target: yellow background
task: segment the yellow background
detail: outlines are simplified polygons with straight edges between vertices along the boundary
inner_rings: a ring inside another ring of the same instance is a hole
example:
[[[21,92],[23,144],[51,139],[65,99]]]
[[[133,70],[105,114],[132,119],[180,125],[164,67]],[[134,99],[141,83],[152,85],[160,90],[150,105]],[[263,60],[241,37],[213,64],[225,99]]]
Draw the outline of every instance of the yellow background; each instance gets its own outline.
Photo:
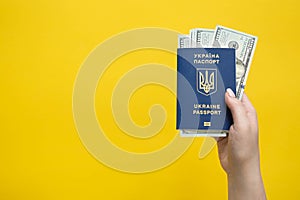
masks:
[[[299,54],[300,41],[299,36],[299,4],[297,0],[275,1],[220,1],[162,1],[158,0],[146,1],[131,0],[123,1],[60,1],[56,0],[32,1],[1,0],[0,5],[0,65],[1,69],[0,90],[1,94],[0,129],[1,136],[0,143],[0,200],[19,199],[126,199],[227,199],[226,177],[219,164],[216,148],[204,159],[198,160],[199,149],[203,139],[197,139],[183,156],[170,166],[155,172],[144,174],[130,174],[116,171],[105,166],[92,157],[81,143],[75,128],[72,113],[72,92],[76,75],[82,63],[92,49],[109,37],[129,29],[145,27],[159,27],[173,29],[186,34],[190,28],[199,27],[214,28],[216,23],[258,36],[259,40],[249,77],[246,91],[258,112],[260,128],[261,164],[266,191],[269,199],[300,199],[300,195],[298,190],[300,174],[299,144],[300,138],[299,116],[300,108],[299,73],[300,75]],[[169,113],[169,123],[174,125],[174,97],[162,88],[149,86],[132,96],[137,104],[130,104],[132,117],[138,124],[146,124],[150,122],[146,114],[138,114],[143,105],[149,106],[154,103],[162,103]],[[131,141],[116,130],[110,115],[110,110],[106,109],[105,113],[97,113],[99,120],[109,131],[107,133],[115,143],[131,151],[146,152],[159,148],[172,138],[172,126],[163,131],[160,140],[154,138],[148,142]],[[149,51],[137,52],[119,63],[119,68],[123,73],[131,68],[123,63],[135,65],[152,61],[164,63],[175,66],[170,55]],[[103,81],[116,81],[120,72],[115,65]],[[105,101],[96,97],[97,109],[106,105]],[[109,89],[102,91],[109,93]],[[150,100],[146,96],[153,96]]]

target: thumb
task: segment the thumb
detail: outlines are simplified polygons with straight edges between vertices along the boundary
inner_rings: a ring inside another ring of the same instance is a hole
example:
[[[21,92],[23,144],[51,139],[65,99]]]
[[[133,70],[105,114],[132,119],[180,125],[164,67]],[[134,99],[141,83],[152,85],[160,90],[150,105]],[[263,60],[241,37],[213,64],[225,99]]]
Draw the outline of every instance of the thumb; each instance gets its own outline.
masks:
[[[235,125],[242,124],[244,120],[245,122],[246,113],[245,109],[241,101],[236,98],[234,93],[233,92],[230,88],[227,88],[225,95],[225,101],[232,114],[233,120]]]

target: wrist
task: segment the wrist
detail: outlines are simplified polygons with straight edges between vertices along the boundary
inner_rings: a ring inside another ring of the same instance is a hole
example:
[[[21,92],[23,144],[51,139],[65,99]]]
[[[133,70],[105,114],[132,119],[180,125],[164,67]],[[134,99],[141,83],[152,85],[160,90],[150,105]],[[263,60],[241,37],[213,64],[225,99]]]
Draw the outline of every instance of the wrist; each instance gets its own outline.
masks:
[[[243,160],[241,163],[240,159],[238,162],[235,162],[235,160],[231,160],[231,164],[230,169],[227,173],[227,176],[236,177],[242,177],[244,178],[251,177],[251,175],[259,174],[260,176],[260,161],[259,156],[255,157],[250,158],[252,159]]]
[[[247,162],[247,164],[244,164],[231,168],[230,172],[227,173],[228,187],[229,200],[240,199],[266,199],[263,183],[261,175],[259,162]]]

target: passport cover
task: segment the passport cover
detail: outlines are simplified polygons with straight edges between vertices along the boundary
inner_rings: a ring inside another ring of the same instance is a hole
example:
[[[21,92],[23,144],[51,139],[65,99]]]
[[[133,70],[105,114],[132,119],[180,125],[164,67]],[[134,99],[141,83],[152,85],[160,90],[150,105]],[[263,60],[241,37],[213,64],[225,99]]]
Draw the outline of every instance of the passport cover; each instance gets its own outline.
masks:
[[[176,129],[194,130],[207,133],[211,132],[215,133],[228,132],[229,129],[233,122],[230,110],[226,106],[224,97],[226,89],[231,88],[235,94],[236,92],[235,57],[235,49],[227,48],[183,48],[177,50],[177,112]]]

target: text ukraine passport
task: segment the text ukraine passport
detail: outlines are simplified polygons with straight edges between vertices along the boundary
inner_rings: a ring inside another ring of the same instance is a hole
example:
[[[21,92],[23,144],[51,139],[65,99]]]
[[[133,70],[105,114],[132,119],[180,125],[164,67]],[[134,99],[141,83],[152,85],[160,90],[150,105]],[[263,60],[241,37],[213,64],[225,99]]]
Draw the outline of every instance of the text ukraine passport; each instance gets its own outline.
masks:
[[[177,50],[177,117],[176,128],[181,130],[185,133],[191,133],[198,134],[205,133],[209,136],[209,133],[227,133],[233,122],[231,114],[225,103],[224,95],[225,95],[226,88],[231,88],[235,94],[236,92],[235,49],[227,48],[185,48]]]

